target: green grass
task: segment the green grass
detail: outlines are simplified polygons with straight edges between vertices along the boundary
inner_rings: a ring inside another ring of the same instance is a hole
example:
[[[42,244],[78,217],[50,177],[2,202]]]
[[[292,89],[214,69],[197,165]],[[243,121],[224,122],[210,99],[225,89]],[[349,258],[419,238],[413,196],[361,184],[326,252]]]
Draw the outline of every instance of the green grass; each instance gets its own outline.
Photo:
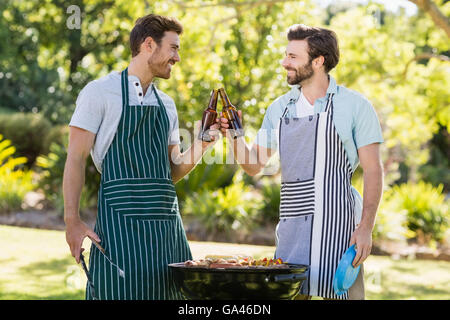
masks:
[[[55,299],[84,299],[84,293],[86,278],[81,268],[70,255],[64,232],[33,229],[4,226],[0,226],[0,299],[22,300]],[[394,260],[388,257],[370,256],[365,264],[366,299],[387,299],[392,300],[399,299],[450,300],[450,262],[421,260]],[[272,256],[275,247],[230,244],[207,242],[190,242],[194,258],[200,258],[208,254],[245,254],[257,257]],[[82,247],[88,249],[91,243],[87,239]]]
[[[1,244],[0,261],[0,299],[82,299],[84,294],[84,287],[81,268],[77,265],[71,256],[66,243],[64,232],[12,227],[0,226],[0,240]]]
[[[0,114],[12,114],[16,112],[16,111],[2,107],[0,107]]]

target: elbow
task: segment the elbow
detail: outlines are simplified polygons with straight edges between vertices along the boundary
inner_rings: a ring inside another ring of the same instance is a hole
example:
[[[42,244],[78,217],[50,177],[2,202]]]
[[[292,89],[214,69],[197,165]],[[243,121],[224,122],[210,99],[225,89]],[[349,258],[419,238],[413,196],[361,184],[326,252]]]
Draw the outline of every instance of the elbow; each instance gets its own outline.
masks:
[[[174,178],[172,176],[172,180],[174,185],[178,182],[179,182],[180,178],[176,178],[178,177]]]
[[[257,175],[260,171],[261,170],[256,170],[248,172],[248,175],[252,176],[252,177]]]
[[[244,170],[248,175],[253,177],[254,176],[258,173],[254,171]]]
[[[262,167],[258,165],[258,166],[245,167],[245,169],[243,166],[244,171],[250,176],[255,176],[259,173],[261,172]]]

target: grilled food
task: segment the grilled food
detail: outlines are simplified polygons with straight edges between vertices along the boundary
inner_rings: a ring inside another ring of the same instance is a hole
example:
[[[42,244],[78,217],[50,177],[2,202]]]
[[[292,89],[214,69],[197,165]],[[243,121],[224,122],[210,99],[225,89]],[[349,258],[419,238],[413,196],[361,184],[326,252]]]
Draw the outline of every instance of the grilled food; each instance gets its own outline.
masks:
[[[288,268],[287,264],[280,258],[276,259],[265,258],[261,259],[255,259],[251,257],[247,256],[228,256],[208,255],[203,259],[193,260],[189,260],[185,262],[185,266],[190,267],[220,268],[251,268],[255,267],[282,268]]]

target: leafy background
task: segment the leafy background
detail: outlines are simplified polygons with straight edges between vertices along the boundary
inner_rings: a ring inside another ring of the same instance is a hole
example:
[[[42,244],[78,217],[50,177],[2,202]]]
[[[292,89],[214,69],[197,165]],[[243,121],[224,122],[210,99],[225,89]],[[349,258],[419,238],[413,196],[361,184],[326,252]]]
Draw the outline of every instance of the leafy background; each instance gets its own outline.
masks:
[[[16,149],[15,157],[27,157],[27,163],[17,165],[16,169],[31,173],[36,186],[34,190],[45,195],[47,206],[62,214],[61,182],[67,143],[67,125],[73,113],[78,92],[90,81],[126,67],[131,56],[127,38],[136,18],[151,12],[175,17],[181,21],[185,30],[181,38],[181,62],[176,65],[169,80],[158,81],[158,86],[175,100],[181,128],[193,131],[193,123],[200,119],[211,89],[224,85],[233,103],[243,111],[249,143],[261,124],[266,109],[271,102],[289,89],[280,62],[284,55],[287,28],[296,22],[333,29],[338,35],[341,57],[338,67],[331,72],[339,84],[360,92],[372,102],[382,125],[385,142],[382,146],[382,158],[385,170],[386,194],[381,204],[375,235],[395,239],[420,239],[428,243],[442,243],[448,235],[448,193],[450,186],[449,151],[450,92],[449,1],[409,1],[419,6],[413,12],[400,8],[394,11],[377,2],[357,2],[329,1],[327,7],[316,1],[255,0],[177,1],[74,0],[69,3],[78,7],[81,13],[80,29],[68,29],[68,3],[61,0],[3,0],[0,4],[0,132]],[[202,227],[210,231],[218,226],[211,223],[216,218],[226,224],[220,227],[224,239],[232,240],[225,231],[231,229],[247,234],[258,228],[275,223],[279,198],[279,174],[249,178],[234,164],[202,164],[176,185],[183,213],[204,222]],[[82,200],[82,210],[95,209],[99,177],[90,161],[87,167],[88,173]],[[414,206],[403,200],[413,194],[422,195],[421,189],[437,196],[428,198],[427,205]],[[444,23],[438,25],[422,4],[434,5],[442,14]],[[225,157],[228,149],[224,143],[217,143],[212,153]],[[362,192],[361,173],[359,168],[354,177],[354,185]],[[242,195],[241,201],[228,201],[218,204],[221,197]],[[181,146],[186,149],[192,141],[184,138]],[[195,203],[199,198],[205,206],[200,210]],[[439,222],[444,231],[432,226]],[[249,194],[254,204],[244,200]],[[17,200],[13,206],[20,211]],[[423,221],[418,225],[413,219]]]

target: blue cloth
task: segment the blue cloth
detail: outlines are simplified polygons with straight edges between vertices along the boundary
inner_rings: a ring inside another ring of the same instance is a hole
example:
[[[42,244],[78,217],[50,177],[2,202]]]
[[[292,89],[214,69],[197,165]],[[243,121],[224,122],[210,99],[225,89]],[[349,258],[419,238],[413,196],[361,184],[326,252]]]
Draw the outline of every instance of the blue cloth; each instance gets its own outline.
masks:
[[[314,104],[314,112],[319,113],[325,110],[327,99],[329,93],[334,93],[333,102],[333,118],[334,124],[339,136],[343,143],[350,163],[355,171],[359,164],[358,154],[357,150],[362,147],[374,143],[384,143],[381,127],[376,113],[372,105],[364,96],[357,92],[342,86],[338,86],[334,78],[330,76],[327,95],[316,100]],[[278,149],[278,142],[279,120],[283,113],[286,107],[288,107],[287,117],[297,117],[296,103],[300,96],[301,90],[299,84],[292,87],[289,92],[279,97],[267,108],[263,122],[256,138],[255,143],[265,148]]]

